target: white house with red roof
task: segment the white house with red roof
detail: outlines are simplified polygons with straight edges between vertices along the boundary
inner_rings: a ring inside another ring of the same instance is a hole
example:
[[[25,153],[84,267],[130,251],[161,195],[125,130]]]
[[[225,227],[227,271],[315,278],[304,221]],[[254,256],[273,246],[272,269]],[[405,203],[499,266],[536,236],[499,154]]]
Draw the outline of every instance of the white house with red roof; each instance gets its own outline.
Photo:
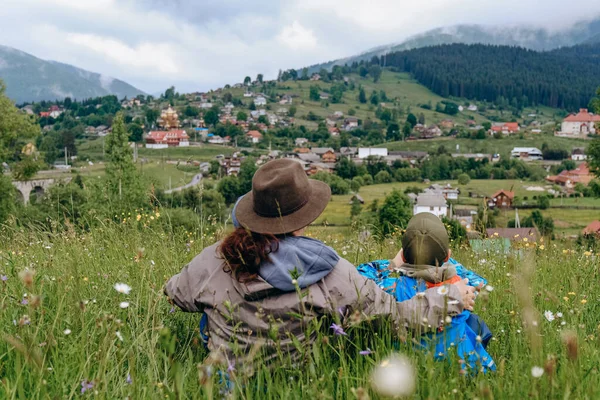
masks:
[[[146,143],[146,148],[157,149],[162,149],[170,147],[189,147],[189,137],[185,130],[169,130],[167,131],[153,131],[149,132],[145,139]]]
[[[519,131],[520,131],[520,127],[518,123],[516,122],[505,122],[503,123],[493,123],[493,124],[490,130],[492,134],[496,133],[500,133],[504,135],[514,134],[515,133]]]
[[[577,114],[571,114],[564,119],[561,125],[561,130],[554,135],[557,136],[572,138],[586,138],[590,134],[596,134],[596,124],[600,122],[600,115],[596,115],[587,111],[589,110],[582,107]]]
[[[252,130],[248,132],[247,131],[246,135],[248,139],[249,140],[254,144],[258,143],[262,140],[263,136],[259,131],[255,130]]]

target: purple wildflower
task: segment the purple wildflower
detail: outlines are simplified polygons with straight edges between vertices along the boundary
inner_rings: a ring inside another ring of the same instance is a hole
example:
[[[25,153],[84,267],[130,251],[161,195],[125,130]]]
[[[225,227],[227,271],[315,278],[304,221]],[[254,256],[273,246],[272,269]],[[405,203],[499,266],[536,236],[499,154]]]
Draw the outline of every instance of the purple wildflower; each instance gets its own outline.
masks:
[[[364,356],[372,354],[372,352],[368,347],[367,350],[360,351],[359,354]]]
[[[345,316],[346,308],[344,307],[340,307],[339,306],[338,311],[343,318]]]
[[[174,313],[176,311],[175,307],[172,307],[169,311],[169,313]]]
[[[1,275],[0,278],[0,280],[4,282],[8,280],[8,279],[7,275]]]
[[[23,298],[21,302],[22,305],[28,305],[28,300],[24,298]]]
[[[130,385],[131,383],[132,385],[132,379],[129,373],[128,374],[126,379],[126,383]]]
[[[235,363],[234,361],[230,361],[229,363],[228,361],[228,366],[227,370],[230,374],[231,373],[235,371]]]
[[[93,381],[91,381],[83,380],[81,383],[81,394],[83,394],[88,390],[93,388],[94,386],[94,385]]]
[[[330,327],[334,332],[335,335],[346,335],[342,327],[334,323],[332,323],[332,324]]]

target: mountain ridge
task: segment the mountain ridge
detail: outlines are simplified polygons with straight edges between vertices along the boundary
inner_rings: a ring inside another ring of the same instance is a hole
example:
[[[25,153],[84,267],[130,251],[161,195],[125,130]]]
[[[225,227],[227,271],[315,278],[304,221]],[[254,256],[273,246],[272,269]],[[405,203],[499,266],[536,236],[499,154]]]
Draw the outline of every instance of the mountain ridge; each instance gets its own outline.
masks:
[[[593,43],[600,42],[600,16],[587,21],[575,23],[568,29],[553,32],[543,28],[531,28],[524,26],[509,27],[497,26],[488,26],[473,24],[463,24],[436,28],[411,36],[400,42],[377,46],[355,55],[313,65],[308,67],[309,73],[318,72],[322,67],[329,70],[336,65],[343,65],[370,59],[375,56],[379,57],[385,54],[399,51],[438,45],[459,43],[468,44],[483,44],[516,46],[538,51],[548,51],[563,47],[568,47],[584,43]]]
[[[123,81],[101,74],[89,71],[67,64],[56,61],[42,59],[18,49],[6,46],[0,45],[0,78],[6,85],[6,95],[17,103],[32,102],[47,100],[61,100],[68,96],[74,99],[85,99],[113,94],[120,98],[127,97],[134,97],[144,92]]]

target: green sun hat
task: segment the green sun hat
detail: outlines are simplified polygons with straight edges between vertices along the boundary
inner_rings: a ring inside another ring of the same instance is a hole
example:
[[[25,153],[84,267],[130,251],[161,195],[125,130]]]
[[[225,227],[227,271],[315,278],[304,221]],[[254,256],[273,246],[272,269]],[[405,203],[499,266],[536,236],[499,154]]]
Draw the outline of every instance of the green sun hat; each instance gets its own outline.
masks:
[[[425,212],[414,215],[409,222],[402,238],[402,245],[404,258],[408,264],[419,265],[441,266],[448,257],[449,243],[449,237],[443,222],[436,216],[428,212]]]

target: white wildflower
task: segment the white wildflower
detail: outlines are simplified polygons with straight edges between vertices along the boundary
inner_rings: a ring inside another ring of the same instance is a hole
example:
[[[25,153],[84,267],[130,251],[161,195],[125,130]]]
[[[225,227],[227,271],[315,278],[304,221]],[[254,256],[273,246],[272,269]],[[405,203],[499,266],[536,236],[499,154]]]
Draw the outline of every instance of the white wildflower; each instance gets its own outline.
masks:
[[[117,292],[128,295],[130,292],[132,288],[128,285],[124,283],[116,283],[114,286],[114,288]]]
[[[117,337],[120,341],[124,341],[122,334],[121,335],[120,331],[116,331],[115,333]]]
[[[386,397],[405,397],[413,394],[416,387],[416,372],[411,362],[407,357],[400,355],[395,355],[379,364],[373,371],[371,377],[371,383],[375,391],[380,395]]]
[[[562,312],[558,312],[555,314],[556,318],[561,318],[563,317],[563,313]]]
[[[437,293],[444,296],[448,295],[449,291],[447,285],[444,285],[439,287],[438,286]]]
[[[544,373],[544,369],[543,368],[538,366],[534,366],[533,368],[532,366],[531,373],[532,377],[536,378],[540,378]]]
[[[554,314],[551,311],[547,310],[544,313],[544,317],[548,320],[546,321],[552,322],[555,318]]]
[[[66,329],[63,331],[64,335],[69,335],[73,332],[71,330],[67,328],[68,329]]]
[[[130,303],[128,302],[121,302],[119,305],[119,306],[121,309],[125,309],[129,307]]]
[[[490,285],[487,285],[485,288],[486,291],[491,292],[494,290],[494,287]]]

